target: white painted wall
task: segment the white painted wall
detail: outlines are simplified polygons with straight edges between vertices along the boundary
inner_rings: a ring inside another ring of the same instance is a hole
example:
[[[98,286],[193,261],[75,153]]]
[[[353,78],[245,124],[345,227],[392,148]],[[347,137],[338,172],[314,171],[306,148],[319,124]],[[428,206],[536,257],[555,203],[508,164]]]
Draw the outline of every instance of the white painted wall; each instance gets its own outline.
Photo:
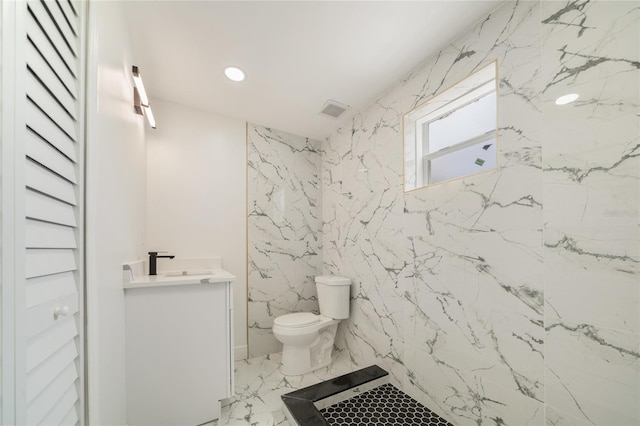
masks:
[[[87,193],[87,243],[88,353],[89,423],[96,425],[126,425],[125,339],[125,320],[122,263],[137,260],[144,254],[146,153],[144,117],[135,115],[132,104],[132,82],[131,73],[132,59],[129,36],[120,2],[90,2],[88,75]]]
[[[150,100],[157,123],[157,129],[147,131],[147,251],[167,251],[179,257],[203,257],[220,256],[223,260],[223,267],[237,277],[234,287],[234,310],[236,358],[244,357],[246,350],[246,128],[246,123],[164,101]],[[172,262],[162,258],[159,262]]]
[[[3,125],[3,115],[2,102],[3,98],[2,94],[3,84],[3,61],[4,57],[3,42],[3,31],[0,29],[0,157],[2,156],[3,151],[2,147],[3,139],[3,134],[1,130]],[[3,373],[2,350],[0,350],[0,383],[6,383],[3,379]],[[0,349],[4,348],[5,346],[2,339],[3,334],[2,321],[2,317],[0,314]],[[0,212],[0,253],[2,253],[2,212]],[[1,278],[0,279],[0,313],[3,306],[2,299],[3,291]],[[0,5],[0,22],[2,22],[5,29],[6,27],[3,18],[4,5]],[[2,164],[1,159],[0,160],[0,179],[4,180]],[[3,404],[0,402],[0,422],[1,424],[3,419],[2,412]],[[0,401],[5,401],[2,397],[4,386],[0,386]],[[4,260],[0,254],[0,278],[2,275],[2,261]],[[2,201],[0,198],[0,204]]]

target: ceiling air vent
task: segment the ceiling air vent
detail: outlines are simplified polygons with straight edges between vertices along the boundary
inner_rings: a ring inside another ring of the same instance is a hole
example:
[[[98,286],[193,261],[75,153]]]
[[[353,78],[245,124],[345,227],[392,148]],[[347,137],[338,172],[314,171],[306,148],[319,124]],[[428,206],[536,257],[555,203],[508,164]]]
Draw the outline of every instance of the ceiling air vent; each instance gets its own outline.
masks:
[[[338,118],[348,107],[348,105],[345,105],[338,102],[330,99],[325,104],[322,109],[321,113],[329,116],[333,118]]]

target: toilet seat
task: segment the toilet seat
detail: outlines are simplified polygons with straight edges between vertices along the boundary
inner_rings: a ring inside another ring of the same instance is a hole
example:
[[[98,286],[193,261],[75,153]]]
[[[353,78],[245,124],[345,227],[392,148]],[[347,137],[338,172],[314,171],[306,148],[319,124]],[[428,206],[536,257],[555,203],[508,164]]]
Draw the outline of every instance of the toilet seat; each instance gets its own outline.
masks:
[[[283,344],[281,372],[285,375],[300,375],[325,366],[331,363],[331,353],[339,321],[322,315],[316,315],[306,312],[302,313],[288,314],[275,318],[272,330],[275,338]]]
[[[308,312],[302,312],[287,314],[274,318],[272,329],[273,335],[282,345],[282,364],[280,370],[285,376],[297,376],[313,371],[331,364],[333,347],[338,326],[341,320],[349,318],[351,280],[345,277],[333,276],[320,276],[315,278],[319,311],[319,315]]]
[[[299,328],[311,326],[317,324],[320,320],[320,316],[307,312],[302,312],[298,313],[295,313],[283,315],[278,317],[274,320],[274,324],[281,327],[292,328]]]
[[[300,313],[288,314],[276,318],[272,328],[273,332],[281,336],[307,336],[310,340],[319,331],[333,324],[337,324],[340,320],[335,320],[321,315],[317,315],[307,312]]]

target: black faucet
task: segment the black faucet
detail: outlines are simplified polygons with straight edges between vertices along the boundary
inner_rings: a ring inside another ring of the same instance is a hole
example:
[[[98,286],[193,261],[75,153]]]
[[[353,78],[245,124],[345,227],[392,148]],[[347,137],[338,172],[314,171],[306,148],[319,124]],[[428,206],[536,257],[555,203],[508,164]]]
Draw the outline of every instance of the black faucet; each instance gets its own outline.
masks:
[[[163,252],[148,252],[149,256],[149,275],[157,275],[157,259],[160,258],[167,258],[172,259],[176,256],[172,255],[158,255],[158,253],[165,253]]]

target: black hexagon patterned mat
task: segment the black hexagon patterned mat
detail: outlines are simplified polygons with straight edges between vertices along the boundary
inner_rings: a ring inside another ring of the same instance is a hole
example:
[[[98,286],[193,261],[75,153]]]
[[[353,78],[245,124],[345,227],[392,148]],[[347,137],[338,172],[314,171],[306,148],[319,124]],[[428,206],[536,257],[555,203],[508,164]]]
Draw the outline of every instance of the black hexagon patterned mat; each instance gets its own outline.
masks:
[[[395,425],[410,426],[452,426],[451,424],[391,384],[384,384],[373,389],[323,409],[319,411],[330,425],[356,425],[379,426]]]

